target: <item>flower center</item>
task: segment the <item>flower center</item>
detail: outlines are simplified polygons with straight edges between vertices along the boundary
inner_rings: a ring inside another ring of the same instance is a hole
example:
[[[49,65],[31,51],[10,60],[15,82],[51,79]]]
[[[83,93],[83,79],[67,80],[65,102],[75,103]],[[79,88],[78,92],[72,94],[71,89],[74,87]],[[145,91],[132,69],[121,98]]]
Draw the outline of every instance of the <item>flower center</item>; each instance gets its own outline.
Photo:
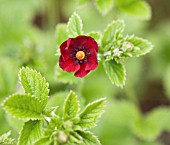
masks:
[[[78,51],[76,54],[76,58],[79,60],[83,60],[85,57],[85,53],[82,51]]]

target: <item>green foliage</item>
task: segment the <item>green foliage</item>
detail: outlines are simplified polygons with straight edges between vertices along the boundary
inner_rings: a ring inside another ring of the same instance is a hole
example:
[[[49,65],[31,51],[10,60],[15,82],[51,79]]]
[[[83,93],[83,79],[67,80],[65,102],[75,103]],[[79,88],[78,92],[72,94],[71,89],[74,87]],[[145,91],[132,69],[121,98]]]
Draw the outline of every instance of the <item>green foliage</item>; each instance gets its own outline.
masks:
[[[23,127],[23,129],[22,129],[20,134],[21,134],[19,138],[18,145],[30,145],[34,143],[35,141],[41,137],[43,132],[42,131],[42,122],[39,120],[35,120],[33,121],[31,120],[27,122],[26,121]]]
[[[130,49],[132,49],[130,54],[131,54],[132,57],[138,57],[142,55],[144,55],[152,50],[153,46],[153,44],[147,40],[142,38],[136,37],[133,35],[131,36],[126,36],[124,39],[124,40],[127,44],[127,41],[131,47]]]
[[[127,58],[140,56],[145,54],[151,51],[153,47],[152,43],[147,40],[142,38],[136,37],[134,35],[130,36],[123,36],[124,26],[125,26],[123,21],[117,20],[118,21],[113,21],[112,23],[108,25],[104,32],[104,34],[102,40],[102,44],[103,54],[105,62],[103,63],[105,70],[108,75],[110,80],[118,86],[124,87],[122,86],[125,85],[126,74],[125,69],[123,65],[123,61]]]
[[[96,0],[96,6],[100,13],[104,15],[105,15],[112,9],[113,5],[113,0]]]
[[[58,24],[56,27],[56,32],[55,33],[56,37],[57,47],[58,47],[68,38],[66,30],[67,26],[66,24]]]
[[[100,141],[98,139],[95,135],[88,131],[85,131],[83,132],[80,131],[78,132],[83,139],[83,141],[82,145],[101,145]]]
[[[31,69],[27,67],[25,68],[23,67],[20,71],[20,75],[19,73],[21,83],[25,91],[25,93],[30,93],[33,97],[38,98],[42,102],[44,106],[47,104],[49,91],[48,86],[49,88],[49,84],[47,83],[46,82],[45,78],[42,77],[40,73],[38,73],[34,70]]]
[[[112,45],[112,43],[116,43],[116,41],[120,39],[121,37],[122,39],[122,34],[124,30],[125,25],[123,21],[119,20],[115,21],[114,21],[108,25],[106,29],[105,28],[102,40],[102,46],[104,49],[105,50],[109,49],[109,47],[107,47]]]
[[[124,66],[123,61],[127,58],[140,56],[150,52],[151,51],[153,47],[152,43],[145,39],[137,37],[133,35],[129,36],[129,35],[124,36],[123,34],[125,26],[125,24],[123,20],[115,20],[117,21],[112,21],[106,28],[103,33],[103,37],[99,32],[91,32],[86,35],[93,37],[98,43],[99,47],[99,60],[103,61],[104,68],[112,83],[118,86],[122,87],[125,85],[126,75],[125,67]],[[82,21],[78,14],[74,13],[69,20],[69,21],[67,25],[67,33],[73,36],[71,37],[76,37],[76,36],[81,34],[80,29],[82,33]],[[68,83],[72,83],[77,81],[79,79],[76,79],[73,75],[63,71],[62,71],[58,66],[56,70],[57,80]],[[71,30],[68,29],[71,28],[75,28]],[[72,35],[74,33],[77,35]],[[102,1],[103,3],[106,1]]]
[[[154,141],[158,136],[160,133],[159,126],[156,126],[156,124],[145,118],[140,118],[140,119],[136,121],[133,125],[133,130],[136,135],[142,139],[150,141]]]
[[[119,13],[122,12],[126,14],[130,15],[143,20],[149,20],[151,17],[151,9],[149,5],[146,1],[142,0],[96,0],[95,2],[95,6],[100,13],[104,15],[108,14],[113,8],[114,11],[118,10]],[[77,0],[79,5],[85,4],[86,3],[90,1],[91,0]]]
[[[145,54],[151,51],[153,47],[152,43],[145,39],[137,37],[133,35],[132,36],[128,36],[128,35],[124,37],[123,36],[124,27],[125,25],[123,21],[117,20],[118,21],[113,21],[112,23],[108,25],[104,32],[104,34],[102,40],[102,47],[104,51],[104,55],[107,61],[113,59],[117,61],[117,62],[121,62],[126,58],[140,56]]]
[[[33,144],[35,145],[51,145],[51,140],[50,142],[49,137],[44,137],[38,140],[38,141]]]
[[[123,86],[125,83],[126,75],[126,71],[124,65],[120,63],[115,62],[117,61],[111,60],[109,61],[107,61],[103,63],[104,68],[106,72],[106,73],[111,81],[111,82],[117,86],[123,87]]]
[[[104,111],[105,101],[105,99],[101,99],[91,103],[86,106],[84,110],[80,113],[79,112],[79,107],[80,107],[78,99],[75,93],[71,91],[67,97],[64,102],[64,105],[62,118],[55,113],[51,113],[49,116],[50,118],[49,123],[46,129],[45,130],[46,134],[44,134],[44,137],[39,139],[36,143],[38,145],[38,143],[45,142],[44,144],[49,144],[47,143],[56,144],[61,144],[65,143],[69,145],[70,144],[100,144],[100,143],[97,137],[87,130],[87,129],[92,127],[96,125],[96,122]],[[57,130],[54,128],[58,128]]]
[[[146,1],[140,0],[115,0],[115,4],[121,11],[136,17],[141,19],[148,20],[151,18],[151,9],[149,5]]]
[[[84,81],[83,88],[84,92],[82,95],[82,84],[76,83],[81,81],[70,74],[60,70],[59,76],[55,77],[57,82],[53,82],[54,77],[52,72],[54,64],[52,60],[55,52],[50,51],[56,47],[51,45],[53,43],[45,38],[37,44],[33,39],[39,39],[36,31],[32,29],[34,25],[34,20],[37,20],[37,13],[43,20],[43,15],[48,19],[47,13],[41,12],[42,9],[49,10],[49,14],[53,13],[51,7],[47,8],[48,2],[46,2],[46,6],[41,6],[42,2],[31,0],[27,1],[17,0],[10,1],[2,0],[0,7],[0,54],[8,55],[8,57],[17,59],[20,64],[32,66],[32,64],[45,75],[51,80],[52,84],[50,84],[51,90],[51,95],[50,100],[48,103],[55,107],[44,108],[42,112],[46,119],[44,120],[43,115],[41,119],[44,125],[43,129],[50,125],[51,128],[52,124],[48,122],[49,118],[55,124],[52,128],[53,131],[48,136],[48,130],[44,134],[44,129],[42,132],[44,136],[40,137],[36,144],[39,145],[47,144],[45,145],[59,143],[54,139],[63,136],[67,137],[74,142],[69,144],[83,144],[82,139],[85,143],[85,138],[93,138],[84,136],[85,132],[79,133],[82,131],[70,132],[65,127],[65,126],[69,127],[69,122],[65,123],[62,119],[63,111],[59,121],[54,116],[59,116],[59,111],[63,110],[63,104],[66,94],[63,94],[58,97],[54,97],[53,93],[54,93],[72,88],[76,89],[83,97],[86,92],[85,100],[87,101],[102,96],[114,97],[123,98],[128,96],[128,93],[133,94],[133,88],[135,93],[134,95],[136,99],[138,94],[142,95],[148,85],[144,81],[148,82],[148,70],[151,77],[149,80],[154,79],[158,71],[159,75],[155,78],[161,80],[164,76],[164,86],[165,90],[169,95],[169,69],[165,74],[169,61],[169,22],[167,27],[163,24],[161,25],[161,29],[165,29],[166,32],[158,31],[157,22],[161,20],[158,13],[156,16],[160,19],[154,18],[154,23],[149,21],[149,25],[157,27],[150,27],[148,32],[147,22],[137,21],[130,17],[134,16],[144,20],[149,19],[150,15],[150,9],[145,1],[138,0],[121,0],[113,1],[114,3],[113,11],[110,10],[112,5],[107,5],[107,0],[98,1],[96,0],[94,5],[102,13],[109,14],[105,17],[101,17],[91,5],[84,7],[79,7],[85,10],[83,10],[76,8],[77,12],[84,18],[85,30],[91,30],[93,29],[101,31],[105,24],[113,18],[125,17],[129,23],[127,31],[131,33],[137,33],[142,36],[146,36],[147,38],[154,39],[157,47],[149,57],[149,63],[147,63],[147,59],[141,59],[135,58],[133,62],[137,63],[134,67],[134,63],[127,63],[125,58],[134,57],[142,55],[151,49],[150,44],[146,40],[133,36],[125,36],[113,42],[104,48],[100,44],[102,36],[98,32],[87,34],[95,39],[99,45],[99,61],[102,56],[101,62],[106,66],[109,62],[111,69],[113,64],[110,62],[115,62],[114,65],[121,64],[124,66],[123,59],[126,63],[126,67],[130,66],[131,69],[127,71],[131,77],[130,82],[132,89],[130,89],[127,82],[126,94],[123,89],[116,88],[110,84],[110,83],[104,75],[104,70],[100,68],[94,73],[83,80]],[[139,108],[127,100],[123,102],[121,100],[112,102],[109,106],[110,107],[105,118],[100,121],[102,125],[99,124],[97,128],[101,128],[101,130],[97,130],[95,134],[99,137],[103,145],[160,145],[159,139],[155,139],[160,136],[161,132],[165,130],[169,132],[169,108],[158,108],[152,111],[148,114],[142,115],[137,111]],[[20,91],[20,87],[16,85],[16,71],[18,68],[18,64],[11,64],[16,61],[12,58],[9,62],[1,56],[0,73],[0,94],[1,98],[6,96],[15,91]],[[58,9],[60,20],[65,21],[68,16],[73,11],[74,1],[61,1],[62,6]],[[57,47],[68,38],[66,31],[66,25],[64,24],[57,27]],[[1,131],[2,131],[7,122],[5,118],[13,123],[13,120],[4,116],[0,109]],[[23,45],[28,39],[31,44],[30,49],[26,49]],[[40,29],[42,37],[46,36],[49,31],[46,29],[45,33],[43,33],[44,29]],[[92,0],[77,0],[80,4],[84,4]],[[138,67],[141,75],[133,75]],[[70,121],[75,123],[79,122],[79,118],[77,117]],[[35,49],[38,50],[39,57],[33,53]],[[98,141],[89,142],[84,144],[97,144]],[[35,11],[35,6],[37,4],[36,15],[32,15]],[[58,84],[58,81],[71,84]],[[62,106],[55,111],[56,105]],[[112,55],[117,52],[118,49],[119,56]],[[114,71],[120,70],[120,68],[114,67]],[[56,131],[65,130],[64,134]],[[55,130],[56,125],[62,128]],[[120,11],[125,14],[129,14],[128,16],[122,15]],[[41,48],[45,47],[45,53]],[[52,34],[50,34],[50,39],[52,39]],[[145,73],[144,79],[141,77]],[[55,20],[57,17],[51,17]],[[48,46],[46,44],[48,43],[52,43]],[[25,52],[20,54],[19,51]],[[137,59],[142,63],[138,63]],[[152,96],[148,96],[149,100]],[[51,118],[52,114],[54,115],[52,119]],[[161,4],[159,7],[161,11]],[[153,93],[155,91],[149,90]],[[135,79],[139,80],[134,82]],[[152,30],[156,32],[154,34]],[[30,35],[32,39],[30,41]],[[145,65],[149,67],[147,69]],[[110,79],[116,79],[115,77]],[[16,135],[15,131],[13,134]]]
[[[46,107],[49,92],[48,87],[48,83],[46,83],[45,78],[42,77],[40,73],[27,67],[21,69],[19,74],[21,83],[25,91],[25,94],[15,94],[10,96],[4,101],[3,105],[5,110],[13,116],[18,118],[27,119],[21,131],[19,136],[18,145],[23,145],[42,144],[46,145],[51,144],[75,143],[84,144],[100,144],[96,136],[86,130],[96,125],[97,121],[103,112],[105,105],[105,98],[96,101],[87,105],[85,109],[79,114],[80,106],[78,98],[74,92],[71,90],[64,102],[63,113],[61,116],[57,115],[58,106],[50,107]]]
[[[83,34],[83,26],[82,21],[78,14],[74,12],[74,14],[70,17],[67,27],[67,32],[69,37],[75,37]]]
[[[87,105],[84,110],[80,113],[80,121],[78,123],[79,126],[84,129],[89,129],[95,126],[96,125],[96,121],[100,118],[102,113],[103,113],[105,106],[105,98],[102,98]]]
[[[135,123],[134,123],[132,128],[135,134],[139,137],[144,140],[153,141],[160,135],[162,131],[169,131],[170,129],[169,125],[167,125],[170,119],[169,115],[170,113],[170,108],[162,107],[159,108],[155,109],[146,115],[145,117],[143,116],[137,120],[136,119]]]
[[[14,116],[18,117],[18,118],[35,119],[39,119],[43,117],[41,115],[44,108],[44,106],[41,101],[36,98],[31,96],[32,95],[26,94],[15,94],[11,96],[6,99],[3,105],[4,105],[4,109],[9,113]]]
[[[0,144],[5,145],[7,144],[10,145],[14,144],[14,139],[10,138],[9,136],[11,135],[11,131],[10,131],[6,133],[5,133],[0,136]]]
[[[64,118],[65,120],[69,120],[70,118],[70,120],[76,117],[77,116],[80,109],[80,105],[77,97],[75,93],[71,91],[65,101],[64,106]]]

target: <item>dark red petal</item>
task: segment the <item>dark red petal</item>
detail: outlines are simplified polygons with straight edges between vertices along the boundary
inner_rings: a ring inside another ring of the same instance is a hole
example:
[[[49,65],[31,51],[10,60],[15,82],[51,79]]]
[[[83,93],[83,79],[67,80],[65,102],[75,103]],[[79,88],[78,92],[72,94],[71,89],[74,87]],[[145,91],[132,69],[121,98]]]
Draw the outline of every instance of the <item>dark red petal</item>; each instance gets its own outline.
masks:
[[[87,75],[90,71],[90,70],[87,71],[85,70],[86,64],[82,64],[80,68],[80,69],[73,75],[77,77],[81,77],[81,78]]]
[[[90,55],[88,58],[88,62],[85,68],[86,71],[91,70],[92,70],[96,69],[98,65],[97,56],[95,55]]]
[[[69,59],[70,55],[70,49],[69,51],[70,44],[72,39],[70,37],[69,39],[62,43],[60,47],[60,51],[63,58],[63,60],[65,60]]]
[[[75,38],[79,46],[84,46],[85,44],[86,42],[87,44],[88,38],[87,36],[79,36]]]
[[[59,66],[64,70],[68,72],[72,72],[76,71],[80,69],[80,64],[75,64],[73,58],[70,57],[68,60],[64,61],[62,56],[60,56],[59,62]]]
[[[91,37],[90,36],[86,36],[82,35],[83,36],[79,36],[74,39],[75,40],[77,41],[76,46],[83,46],[87,49],[90,50],[94,50],[95,49],[97,53],[98,51],[98,45],[96,41]]]
[[[84,47],[88,50],[93,51],[94,49],[97,53],[98,51],[98,45],[96,41],[91,37],[88,37],[88,39],[86,43],[85,42]]]

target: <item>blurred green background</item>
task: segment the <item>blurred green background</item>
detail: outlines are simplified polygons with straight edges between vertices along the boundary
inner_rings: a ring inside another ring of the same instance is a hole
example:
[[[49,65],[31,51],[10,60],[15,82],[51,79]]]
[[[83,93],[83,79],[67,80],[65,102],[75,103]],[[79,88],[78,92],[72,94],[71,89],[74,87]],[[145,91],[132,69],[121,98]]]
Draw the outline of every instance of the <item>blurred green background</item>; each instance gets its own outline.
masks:
[[[78,2],[83,4],[83,0],[24,0],[0,0],[0,104],[8,96],[13,93],[23,91],[19,83],[17,74],[22,66],[28,66],[41,72],[50,84],[50,97],[49,105],[57,105],[62,106],[64,100],[70,88],[78,93],[82,105],[101,97],[108,97],[108,102],[106,111],[94,131],[99,137],[103,145],[170,145],[170,53],[170,0],[147,0],[152,10],[152,16],[150,20],[143,15],[144,11],[141,14],[141,18],[130,11],[125,11],[118,5],[116,0],[114,0],[113,6],[107,14],[102,15],[95,5],[93,0],[79,6]],[[96,71],[90,73],[83,81],[75,81],[75,83],[62,83],[56,76],[56,68],[58,61],[57,55],[55,57],[56,49],[55,27],[59,23],[66,23],[71,15],[75,11],[80,15],[83,21],[85,32],[96,31],[101,31],[114,19],[124,19],[126,24],[126,33],[131,34],[146,38],[154,44],[154,49],[148,54],[139,58],[126,60],[127,76],[125,88],[119,88],[112,85],[105,74],[100,64]],[[17,137],[22,124],[22,120],[18,120],[6,114],[0,106],[0,134],[12,130],[13,137]],[[131,0],[126,0],[122,2],[133,1]]]

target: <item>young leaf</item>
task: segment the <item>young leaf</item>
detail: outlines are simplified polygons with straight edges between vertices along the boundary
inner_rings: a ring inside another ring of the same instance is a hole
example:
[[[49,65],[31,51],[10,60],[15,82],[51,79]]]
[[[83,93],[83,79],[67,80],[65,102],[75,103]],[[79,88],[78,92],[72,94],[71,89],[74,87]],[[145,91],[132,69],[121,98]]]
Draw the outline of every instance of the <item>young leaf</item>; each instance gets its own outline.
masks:
[[[34,119],[38,119],[42,118],[41,114],[44,108],[44,106],[37,98],[30,96],[32,95],[26,94],[15,94],[11,96],[6,99],[3,105],[4,105],[4,109],[9,113],[14,116],[18,117],[19,118],[25,118]]]
[[[148,3],[144,1],[139,1],[135,0],[126,4],[123,3],[118,6],[121,11],[122,9],[122,11],[127,13],[138,18],[145,20],[149,20],[151,17],[151,9]]]
[[[57,47],[58,47],[68,38],[66,30],[67,26],[66,24],[58,24],[56,27],[56,31],[55,35],[56,33],[56,37]]]
[[[126,41],[132,43],[134,46],[133,50],[130,52],[133,57],[138,57],[142,55],[144,55],[149,52],[153,49],[153,44],[147,40],[142,38],[136,37],[133,35],[131,36],[127,36],[125,39]]]
[[[125,21],[119,20],[115,21],[112,22],[112,23],[108,25],[106,29],[105,28],[102,40],[102,44],[103,48],[107,46],[108,44],[112,43],[116,40],[121,38],[122,36],[122,34],[124,30],[125,25],[124,22]]]
[[[124,65],[120,63],[118,63],[114,60],[109,60],[111,61],[105,61],[103,64],[105,71],[112,83],[113,84],[115,84],[117,86],[123,87],[125,83],[126,77],[126,71]]]
[[[97,121],[101,116],[104,111],[105,106],[106,102],[106,100],[107,99],[103,98],[101,99],[100,99],[91,103],[89,103],[86,107],[81,113],[79,117],[80,117],[80,121],[76,124],[78,125],[82,128],[84,129],[88,129],[93,127],[95,126]]]
[[[90,36],[95,39],[95,41],[99,42],[97,41],[99,41],[101,36],[99,32],[90,32],[90,33],[86,35]]]
[[[35,145],[50,145],[52,141],[50,141],[49,137],[43,137],[41,138],[37,141],[33,144]]]
[[[9,136],[11,135],[11,131],[10,131],[6,133],[5,133],[0,136],[0,144],[4,145],[9,144],[13,144],[14,143],[14,139],[10,138]]]
[[[83,34],[83,24],[81,19],[79,15],[75,12],[74,12],[72,16],[71,16],[67,25],[67,32],[69,36],[69,37],[73,37],[74,38],[75,37]]]
[[[46,81],[44,77],[42,77],[40,73],[39,73],[35,70],[33,70],[27,67],[25,69],[24,67],[20,70],[20,74],[19,75],[21,83],[25,91],[25,93],[29,93],[30,94],[36,98],[40,99],[44,105],[45,106],[47,104],[49,91],[49,85]]]
[[[42,131],[42,122],[39,120],[33,120],[35,121],[29,120],[31,121],[26,122],[24,125],[22,130],[20,134],[18,145],[32,145],[35,141],[41,137],[43,132]]]
[[[79,112],[80,106],[78,99],[75,93],[71,91],[70,92],[68,96],[65,101],[64,106],[64,119],[67,120],[71,119],[77,116],[78,112]]]
[[[96,6],[100,13],[102,13],[104,16],[106,14],[112,9],[113,5],[113,0],[96,0]]]
[[[88,131],[78,131],[78,133],[83,139],[83,143],[80,144],[82,145],[101,145],[101,144],[97,137],[92,133]]]
[[[71,132],[70,136],[69,139],[70,137],[70,142],[73,143],[81,144],[83,142],[83,138],[76,132]]]

